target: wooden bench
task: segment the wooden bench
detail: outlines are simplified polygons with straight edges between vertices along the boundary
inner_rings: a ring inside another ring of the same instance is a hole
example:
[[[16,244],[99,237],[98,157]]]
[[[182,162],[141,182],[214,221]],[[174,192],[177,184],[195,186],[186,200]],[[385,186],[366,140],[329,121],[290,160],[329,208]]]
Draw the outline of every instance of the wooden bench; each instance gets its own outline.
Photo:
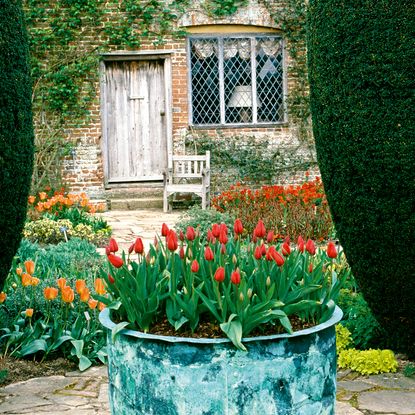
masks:
[[[205,155],[168,155],[168,169],[163,173],[164,179],[164,185],[163,208],[164,212],[171,210],[171,205],[168,200],[169,196],[175,193],[193,193],[202,197],[202,209],[206,209],[209,203],[210,181],[210,153],[208,150]]]

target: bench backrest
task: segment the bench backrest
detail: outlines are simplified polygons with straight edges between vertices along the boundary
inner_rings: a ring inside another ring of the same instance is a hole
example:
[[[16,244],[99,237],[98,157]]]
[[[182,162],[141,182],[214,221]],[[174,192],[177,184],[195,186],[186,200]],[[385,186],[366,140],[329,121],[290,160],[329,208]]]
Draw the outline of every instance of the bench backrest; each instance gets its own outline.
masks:
[[[205,155],[169,155],[169,165],[171,173],[172,178],[201,178],[203,173],[210,169],[210,153],[208,150]]]

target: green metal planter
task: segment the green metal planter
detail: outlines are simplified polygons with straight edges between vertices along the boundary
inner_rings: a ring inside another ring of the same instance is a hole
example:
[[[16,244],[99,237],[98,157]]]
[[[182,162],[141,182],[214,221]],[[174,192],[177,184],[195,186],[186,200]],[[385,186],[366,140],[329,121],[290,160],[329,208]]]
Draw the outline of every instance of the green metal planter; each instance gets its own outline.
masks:
[[[124,329],[112,342],[111,329],[116,325],[110,320],[109,309],[102,310],[99,321],[108,329],[109,382],[110,402],[112,414],[179,415],[310,415],[333,414],[336,394],[336,364],[335,325],[342,317],[342,311],[337,307],[330,320],[312,328],[296,332],[292,335],[286,334],[248,338],[243,340],[249,352],[238,351],[228,339],[199,339],[153,335]]]

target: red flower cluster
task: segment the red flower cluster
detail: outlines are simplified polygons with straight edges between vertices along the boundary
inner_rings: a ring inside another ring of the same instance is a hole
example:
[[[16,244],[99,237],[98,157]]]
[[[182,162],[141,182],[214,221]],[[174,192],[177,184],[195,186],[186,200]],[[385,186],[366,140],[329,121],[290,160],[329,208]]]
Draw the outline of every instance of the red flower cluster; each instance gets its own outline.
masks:
[[[317,178],[313,181],[307,182],[301,185],[281,186],[264,186],[256,191],[239,184],[233,186],[227,191],[212,199],[212,206],[220,212],[228,212],[237,217],[241,220],[249,233],[254,232],[254,237],[262,238],[263,227],[258,225],[258,220],[262,219],[264,227],[274,230],[273,237],[277,239],[282,239],[286,236],[296,239],[300,236],[317,240],[328,240],[333,229],[333,225],[321,179]]]

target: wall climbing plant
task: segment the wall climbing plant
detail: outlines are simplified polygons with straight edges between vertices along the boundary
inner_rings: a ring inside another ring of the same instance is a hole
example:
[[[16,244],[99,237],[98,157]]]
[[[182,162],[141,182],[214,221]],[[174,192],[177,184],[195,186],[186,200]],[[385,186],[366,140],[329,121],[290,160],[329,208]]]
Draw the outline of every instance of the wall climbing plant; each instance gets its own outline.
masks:
[[[98,82],[99,53],[120,49],[138,49],[145,40],[158,46],[170,38],[183,38],[185,32],[176,24],[187,11],[196,9],[195,2],[188,0],[149,0],[145,1],[131,0],[23,0],[30,43],[33,87],[32,97],[36,130],[36,145],[35,166],[32,186],[35,191],[46,186],[60,187],[61,159],[69,154],[77,142],[71,135],[71,129],[88,125],[91,106],[95,101]],[[305,45],[305,0],[288,0],[277,2],[270,0],[257,0],[269,10],[278,27],[283,31],[293,65],[290,69],[296,78],[296,85],[290,92],[288,107],[291,120],[298,128],[298,134],[304,143],[309,143],[309,119]],[[249,0],[201,0],[199,10],[210,18],[222,20],[249,5]]]

